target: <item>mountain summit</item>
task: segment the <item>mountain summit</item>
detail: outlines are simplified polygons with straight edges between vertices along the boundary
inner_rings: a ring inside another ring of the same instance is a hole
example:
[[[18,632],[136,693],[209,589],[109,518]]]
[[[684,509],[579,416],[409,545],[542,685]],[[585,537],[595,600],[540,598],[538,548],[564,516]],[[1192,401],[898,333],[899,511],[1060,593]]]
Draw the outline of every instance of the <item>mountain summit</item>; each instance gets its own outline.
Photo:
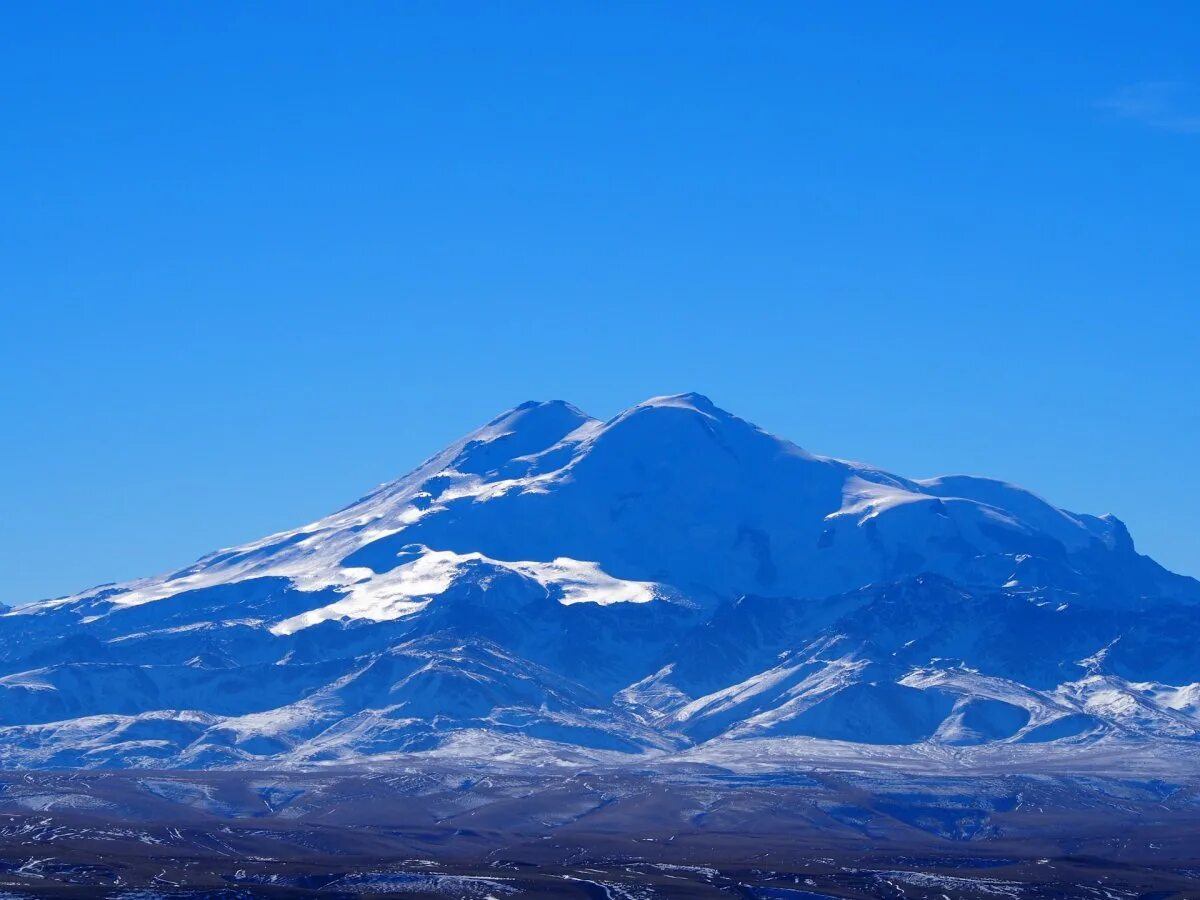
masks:
[[[1200,734],[1200,653],[1196,627],[1200,585],[1139,555],[1118,519],[1067,512],[1012,484],[965,475],[915,481],[865,465],[813,455],[691,394],[655,397],[602,422],[561,401],[523,403],[337,513],[300,528],[209,555],[181,571],[15,608],[0,617],[0,760],[11,766],[208,766],[355,762],[407,751],[490,755],[496,747],[559,758],[640,758],[647,753],[736,753],[767,741],[772,752],[843,753],[856,747],[953,747],[958,752],[1027,754],[1063,746],[1186,746]]]

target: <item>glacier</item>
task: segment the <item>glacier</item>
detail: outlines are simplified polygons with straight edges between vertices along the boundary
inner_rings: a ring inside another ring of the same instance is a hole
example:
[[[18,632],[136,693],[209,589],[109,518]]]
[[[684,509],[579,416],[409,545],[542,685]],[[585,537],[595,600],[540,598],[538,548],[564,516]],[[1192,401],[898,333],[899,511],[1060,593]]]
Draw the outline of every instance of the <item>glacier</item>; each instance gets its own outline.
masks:
[[[816,455],[730,414],[696,393],[653,398],[602,422],[561,401],[523,403],[351,505],[304,527],[210,554],[179,571],[2,610],[0,621],[0,765],[10,768],[244,768],[370,765],[402,757],[628,765],[662,761],[807,765],[826,760],[896,766],[1195,768],[1200,736],[1200,584],[1142,556],[1118,518],[1068,512],[1013,484],[964,474],[916,481],[867,465]]]

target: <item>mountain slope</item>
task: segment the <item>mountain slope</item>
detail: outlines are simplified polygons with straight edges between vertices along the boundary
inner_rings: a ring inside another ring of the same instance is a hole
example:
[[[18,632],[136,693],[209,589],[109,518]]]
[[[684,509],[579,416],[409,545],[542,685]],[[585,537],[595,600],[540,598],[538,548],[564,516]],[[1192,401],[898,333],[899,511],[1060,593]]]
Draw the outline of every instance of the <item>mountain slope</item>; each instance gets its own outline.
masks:
[[[603,423],[562,402],[522,404],[341,511],[299,529],[215,553],[178,572],[19,607],[0,615],[0,761],[10,765],[216,765],[352,761],[398,752],[482,752],[500,740],[549,756],[655,753],[762,738],[835,744],[1026,748],[1049,742],[1191,742],[1198,734],[1200,584],[1141,557],[1118,519],[1066,512],[1011,484],[966,475],[914,481],[864,465],[815,456],[724,411],[698,394],[650,399]]]

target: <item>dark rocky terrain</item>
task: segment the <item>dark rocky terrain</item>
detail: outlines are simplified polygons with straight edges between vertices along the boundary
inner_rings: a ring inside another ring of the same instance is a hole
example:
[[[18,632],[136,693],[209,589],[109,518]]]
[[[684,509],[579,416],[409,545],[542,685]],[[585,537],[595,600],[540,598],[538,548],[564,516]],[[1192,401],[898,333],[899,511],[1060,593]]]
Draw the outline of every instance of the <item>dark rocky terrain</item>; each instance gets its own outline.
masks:
[[[1200,896],[1200,791],[1156,779],[970,774],[924,778],[887,772],[741,773],[701,766],[655,771],[496,771],[401,766],[376,773],[122,772],[6,773],[0,780],[0,893],[1,897],[280,897],[309,896],[670,898],[973,897],[1183,898]]]

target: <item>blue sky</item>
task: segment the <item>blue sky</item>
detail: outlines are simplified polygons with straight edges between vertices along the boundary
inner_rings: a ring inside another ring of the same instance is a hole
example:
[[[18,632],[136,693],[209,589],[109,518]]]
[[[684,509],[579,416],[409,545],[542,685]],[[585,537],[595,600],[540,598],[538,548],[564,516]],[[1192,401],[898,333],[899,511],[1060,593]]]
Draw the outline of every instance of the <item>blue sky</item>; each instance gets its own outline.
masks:
[[[816,452],[861,459],[913,476],[964,471],[1012,479],[1071,509],[1122,516],[1141,548],[1175,569],[1200,576],[1200,348],[1200,61],[1200,20],[1191,4],[491,4],[62,4],[13,7],[0,38],[1,272],[0,601],[19,602],[167,569],[214,549],[314,519],[402,472],[458,435],[527,398],[565,398],[602,417],[651,395],[692,389]]]

